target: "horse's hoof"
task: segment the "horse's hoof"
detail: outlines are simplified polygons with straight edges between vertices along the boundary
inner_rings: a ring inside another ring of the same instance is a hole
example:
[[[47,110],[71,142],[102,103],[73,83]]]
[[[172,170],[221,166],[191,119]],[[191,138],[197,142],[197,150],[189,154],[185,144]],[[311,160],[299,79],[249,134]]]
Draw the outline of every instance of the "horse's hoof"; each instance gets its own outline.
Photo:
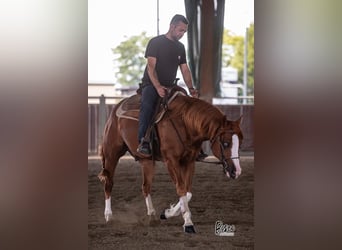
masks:
[[[166,220],[167,219],[165,215],[165,211],[164,209],[160,215],[160,219],[162,220]]]
[[[188,225],[190,226],[184,226],[184,232],[189,233],[196,233],[193,225]]]
[[[106,223],[107,223],[113,220],[113,215],[111,214],[107,214],[106,216],[105,214],[105,219]]]

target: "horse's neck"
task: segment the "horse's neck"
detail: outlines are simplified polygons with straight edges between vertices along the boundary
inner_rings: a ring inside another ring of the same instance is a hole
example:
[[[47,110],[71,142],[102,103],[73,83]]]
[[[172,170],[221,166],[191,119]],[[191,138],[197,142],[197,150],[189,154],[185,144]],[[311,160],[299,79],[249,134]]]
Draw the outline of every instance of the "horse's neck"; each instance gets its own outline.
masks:
[[[181,121],[185,128],[189,137],[190,137],[192,141],[208,140],[213,138],[217,132],[218,129],[221,125],[224,115],[214,106],[209,104],[202,100],[188,97],[184,96],[179,96],[169,105],[170,117],[171,119],[174,118],[178,119],[180,117]]]
[[[202,123],[200,127],[201,128],[197,128],[197,137],[204,141],[205,140],[212,140],[220,126],[218,124],[215,120],[209,119],[205,119]]]
[[[210,116],[206,114],[203,118],[203,113],[197,113],[195,114],[199,117],[194,117],[190,123],[185,125],[189,130],[191,134],[199,140],[206,140],[213,139],[213,138],[217,132],[220,126],[220,119],[218,118],[214,119]],[[212,107],[208,106],[208,110],[206,111],[209,115],[210,112],[216,112],[216,110]]]

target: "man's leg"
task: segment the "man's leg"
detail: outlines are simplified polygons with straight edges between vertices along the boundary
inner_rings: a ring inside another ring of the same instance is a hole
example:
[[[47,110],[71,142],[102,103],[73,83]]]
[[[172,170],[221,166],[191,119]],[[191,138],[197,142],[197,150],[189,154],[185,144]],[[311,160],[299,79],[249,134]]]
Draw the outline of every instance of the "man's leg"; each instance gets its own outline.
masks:
[[[159,96],[156,90],[152,84],[150,84],[145,86],[142,90],[141,103],[139,117],[139,123],[138,134],[139,146],[137,150],[140,153],[146,156],[150,156],[151,152],[149,145],[149,141],[147,141],[144,137],[147,130],[151,123],[156,107],[157,102]]]

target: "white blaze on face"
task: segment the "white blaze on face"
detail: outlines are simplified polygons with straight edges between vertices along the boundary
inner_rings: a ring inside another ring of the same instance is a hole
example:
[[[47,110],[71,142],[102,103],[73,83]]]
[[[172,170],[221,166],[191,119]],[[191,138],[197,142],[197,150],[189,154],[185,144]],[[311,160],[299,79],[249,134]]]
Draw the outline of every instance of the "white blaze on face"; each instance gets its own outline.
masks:
[[[238,136],[235,133],[232,137],[232,143],[231,154],[231,158],[234,158],[236,159],[232,159],[233,162],[236,168],[236,177],[238,177],[241,173],[241,169],[239,159],[239,140]],[[236,158],[234,157],[238,157]]]

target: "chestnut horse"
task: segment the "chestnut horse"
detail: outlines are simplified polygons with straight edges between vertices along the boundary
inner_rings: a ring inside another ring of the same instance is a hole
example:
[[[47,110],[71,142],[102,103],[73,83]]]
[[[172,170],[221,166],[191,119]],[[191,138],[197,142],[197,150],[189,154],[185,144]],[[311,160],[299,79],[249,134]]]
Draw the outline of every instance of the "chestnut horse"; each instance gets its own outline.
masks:
[[[104,184],[105,202],[105,208],[104,215],[107,222],[112,219],[111,200],[111,193],[113,185],[113,178],[116,166],[120,157],[124,155],[127,151],[138,160],[142,168],[142,192],[146,203],[148,216],[154,216],[156,212],[152,203],[151,194],[151,187],[154,174],[155,160],[160,160],[166,165],[179,197],[179,203],[163,211],[159,218],[165,219],[182,214],[184,221],[184,232],[195,233],[188,203],[192,196],[191,192],[192,180],[195,168],[195,162],[203,141],[210,140],[213,155],[218,158],[224,167],[224,171],[229,178],[236,179],[241,173],[238,150],[242,139],[240,124],[241,117],[236,121],[229,121],[221,111],[216,107],[200,99],[178,94],[167,106],[167,110],[161,120],[156,123],[156,130],[160,140],[160,157],[150,159],[140,157],[136,150],[138,146],[138,113],[138,109],[122,117],[118,116],[118,111],[126,100],[122,100],[112,111],[106,123],[103,136],[103,142],[101,150],[102,168],[99,178]],[[139,95],[133,96],[139,100]]]

